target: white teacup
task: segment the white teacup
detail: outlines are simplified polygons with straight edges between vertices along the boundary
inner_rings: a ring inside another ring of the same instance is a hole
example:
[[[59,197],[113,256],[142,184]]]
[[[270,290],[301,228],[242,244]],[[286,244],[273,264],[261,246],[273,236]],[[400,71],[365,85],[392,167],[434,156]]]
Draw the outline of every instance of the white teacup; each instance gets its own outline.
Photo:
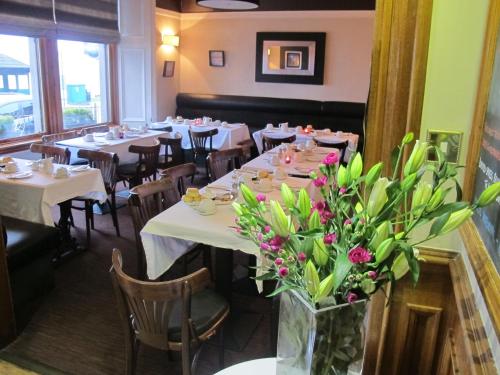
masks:
[[[288,130],[288,122],[283,123],[279,124],[280,129],[285,132],[289,131]]]
[[[213,123],[213,125],[217,127],[221,126],[221,121],[219,120],[215,120]]]
[[[287,174],[283,167],[276,167],[274,171],[274,176],[275,174],[276,179],[281,180],[286,179],[287,175]]]
[[[274,127],[272,123],[268,123],[266,126],[266,130],[272,130]]]
[[[189,119],[184,119],[184,122],[183,120],[184,125],[190,125],[190,123],[191,123]]]
[[[86,134],[84,137],[84,140],[88,142],[93,142],[94,140],[94,135],[92,133],[88,133],[90,134]]]
[[[111,130],[115,139],[118,139],[120,136],[120,127],[116,126],[112,128],[111,129]]]
[[[108,133],[106,133],[105,139],[110,140],[116,139],[115,138],[115,136],[113,131],[108,131]]]
[[[60,178],[64,178],[69,176],[68,170],[64,167],[60,166],[62,167],[58,167],[55,172],[55,177]]]
[[[168,122],[172,122],[172,118],[173,120],[172,116],[167,116],[165,121]]]
[[[7,173],[13,173],[17,171],[17,164],[14,162],[9,162],[5,164],[4,171]]]
[[[278,155],[272,155],[270,161],[271,165],[276,166],[280,165],[280,159]]]
[[[331,129],[327,128],[323,129],[324,134],[331,134]]]
[[[206,214],[211,214],[215,213],[216,209],[216,205],[214,201],[211,199],[203,199],[200,203],[199,207],[198,208],[201,213]]]
[[[177,115],[176,120],[181,121],[183,120],[183,117],[182,116],[178,116]]]
[[[204,125],[205,125],[209,124],[212,120],[212,118],[205,116],[204,116],[202,120]]]
[[[222,127],[228,127],[228,125],[229,125],[227,121],[223,121],[221,124]]]

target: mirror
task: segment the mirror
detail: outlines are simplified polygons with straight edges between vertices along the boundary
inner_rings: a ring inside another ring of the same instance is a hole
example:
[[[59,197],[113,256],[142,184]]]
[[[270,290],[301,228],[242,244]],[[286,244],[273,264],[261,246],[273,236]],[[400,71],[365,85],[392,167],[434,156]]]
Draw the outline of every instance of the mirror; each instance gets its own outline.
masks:
[[[325,44],[326,33],[278,33],[258,32],[257,37],[256,66],[256,82],[263,82],[315,84],[322,85],[323,83]]]

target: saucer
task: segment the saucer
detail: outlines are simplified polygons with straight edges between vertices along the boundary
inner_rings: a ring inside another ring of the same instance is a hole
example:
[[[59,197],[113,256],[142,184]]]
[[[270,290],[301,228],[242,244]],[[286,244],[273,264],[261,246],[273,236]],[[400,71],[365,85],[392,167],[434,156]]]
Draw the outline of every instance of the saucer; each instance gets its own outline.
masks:
[[[28,171],[22,171],[24,172],[19,172],[11,174],[10,174],[5,178],[12,179],[23,179],[28,178],[32,176],[32,172]]]

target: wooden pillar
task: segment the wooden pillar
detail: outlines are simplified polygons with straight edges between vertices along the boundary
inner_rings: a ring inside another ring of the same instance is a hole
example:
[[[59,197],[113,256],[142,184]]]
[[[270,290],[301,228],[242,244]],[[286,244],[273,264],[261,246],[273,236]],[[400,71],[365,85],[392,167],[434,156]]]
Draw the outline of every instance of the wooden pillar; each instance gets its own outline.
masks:
[[[4,241],[3,230],[0,230],[0,348],[4,347],[16,338],[16,326],[11,294],[10,283]],[[1,216],[0,218],[0,228],[1,226]]]

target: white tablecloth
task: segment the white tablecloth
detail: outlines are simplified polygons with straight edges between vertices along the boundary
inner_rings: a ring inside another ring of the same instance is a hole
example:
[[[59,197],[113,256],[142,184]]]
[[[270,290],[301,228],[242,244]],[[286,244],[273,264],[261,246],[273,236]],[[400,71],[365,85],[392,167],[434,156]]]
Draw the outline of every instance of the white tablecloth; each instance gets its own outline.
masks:
[[[262,359],[253,360],[240,363],[227,368],[216,373],[213,375],[276,375],[276,358],[264,358]]]
[[[173,133],[178,132],[182,134],[182,147],[185,149],[191,149],[191,145],[188,132],[191,127],[192,132],[199,131],[207,131],[216,128],[218,129],[218,134],[213,137],[213,149],[222,150],[237,147],[238,143],[245,140],[250,139],[250,133],[247,125],[240,123],[228,124],[227,127],[211,125],[203,125],[199,126],[193,125],[177,124],[169,122],[161,122],[151,124],[151,129],[158,127],[172,126]]]
[[[187,252],[195,242],[228,249],[239,250],[252,255],[259,255],[259,250],[255,244],[249,240],[236,234],[234,228],[235,213],[231,205],[218,205],[216,214],[208,216],[203,216],[182,201],[161,213],[149,221],[141,232],[141,236],[147,262],[147,274],[150,279],[155,279],[169,269],[176,260]],[[279,188],[282,182],[286,182],[292,188],[298,189],[304,187],[309,190],[313,189],[310,179],[289,177],[285,180],[272,182],[275,188],[272,192],[266,194],[269,199],[281,200]],[[230,189],[233,171],[208,186],[226,187]],[[259,265],[261,256],[257,256]],[[264,158],[264,154],[258,158]]]
[[[339,133],[333,132],[329,134],[321,134],[321,130],[319,133],[306,134],[301,132],[297,133],[295,129],[291,128],[286,132],[278,128],[270,130],[265,129],[254,132],[253,137],[257,146],[259,153],[262,153],[262,138],[263,134],[272,138],[284,138],[295,134],[297,138],[296,143],[303,143],[314,138],[332,143],[348,141],[348,147],[345,154],[344,161],[348,163],[351,154],[357,150],[359,139],[359,135],[352,133]]]
[[[106,140],[103,133],[94,133],[94,142],[85,141],[83,137],[80,137],[66,140],[58,141],[57,145],[69,147],[71,151],[72,155],[76,156],[79,149],[102,150],[101,151],[117,153],[121,164],[136,162],[138,158],[137,154],[133,154],[128,152],[129,145],[152,145],[158,137],[167,134],[163,131],[150,130],[145,133],[135,133],[133,137],[126,137],[122,139],[110,140]],[[104,145],[98,144],[95,141],[108,143]]]
[[[70,176],[66,178],[57,178],[39,171],[34,172],[31,177],[23,179],[8,179],[5,174],[0,173],[0,215],[12,217],[53,226],[54,222],[51,211],[51,207],[72,198],[83,195],[104,202],[107,197],[100,169],[89,169],[82,172],[70,172]],[[19,171],[30,170],[27,165],[30,161],[15,158]],[[61,165],[54,164],[54,170]]]

